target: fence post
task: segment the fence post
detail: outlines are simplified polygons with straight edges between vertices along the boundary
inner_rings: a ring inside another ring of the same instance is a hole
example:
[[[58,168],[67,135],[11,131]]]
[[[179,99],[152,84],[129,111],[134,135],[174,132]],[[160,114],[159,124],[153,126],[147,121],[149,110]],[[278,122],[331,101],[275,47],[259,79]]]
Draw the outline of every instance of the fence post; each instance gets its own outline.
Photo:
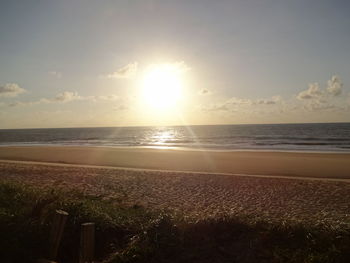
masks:
[[[64,228],[68,215],[68,213],[64,211],[60,210],[56,210],[56,211],[51,229],[49,253],[49,259],[52,260],[56,260],[57,255],[63,232]]]
[[[95,223],[83,223],[81,226],[80,247],[79,263],[92,263],[93,261],[94,254],[95,232]]]

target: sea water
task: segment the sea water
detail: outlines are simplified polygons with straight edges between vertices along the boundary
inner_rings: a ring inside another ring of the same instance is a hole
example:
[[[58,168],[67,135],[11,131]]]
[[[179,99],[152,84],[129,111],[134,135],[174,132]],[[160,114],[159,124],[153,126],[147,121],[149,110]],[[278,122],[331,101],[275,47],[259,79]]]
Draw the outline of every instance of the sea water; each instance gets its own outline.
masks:
[[[350,123],[319,123],[317,124],[280,124],[238,125],[216,125],[182,126],[152,127],[117,127],[73,128],[31,129],[7,129],[0,130],[0,145],[54,145],[89,146],[134,147],[177,148],[219,150],[247,150],[306,151],[350,152]]]

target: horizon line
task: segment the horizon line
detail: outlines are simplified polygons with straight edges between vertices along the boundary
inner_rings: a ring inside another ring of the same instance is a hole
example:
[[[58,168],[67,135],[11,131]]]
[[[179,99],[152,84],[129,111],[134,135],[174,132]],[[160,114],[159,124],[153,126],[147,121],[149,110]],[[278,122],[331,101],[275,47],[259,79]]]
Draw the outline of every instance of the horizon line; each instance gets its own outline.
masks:
[[[240,126],[247,125],[288,125],[293,124],[297,125],[310,124],[350,124],[350,122],[287,122],[285,123],[248,123],[216,124],[202,124],[180,125],[141,125],[119,126],[84,126],[76,127],[78,126],[70,127],[41,127],[19,128],[0,128],[0,130],[21,130],[42,129],[69,129],[90,128],[132,128],[153,127],[171,127],[192,126],[227,126],[238,125],[236,126],[242,125]]]

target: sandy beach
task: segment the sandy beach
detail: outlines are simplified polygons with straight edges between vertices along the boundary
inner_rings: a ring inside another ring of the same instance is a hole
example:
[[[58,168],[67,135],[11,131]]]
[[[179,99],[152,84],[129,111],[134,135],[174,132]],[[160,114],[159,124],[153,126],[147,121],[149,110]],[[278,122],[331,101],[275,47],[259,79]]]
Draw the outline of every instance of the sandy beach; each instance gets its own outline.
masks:
[[[89,195],[96,195],[104,199],[129,205],[140,205],[154,209],[165,209],[182,213],[191,218],[197,218],[233,215],[248,215],[271,221],[309,222],[313,224],[320,222],[339,226],[350,222],[350,179],[350,154],[340,154],[263,152],[210,152],[171,150],[86,147],[0,147],[0,179],[17,181],[39,187],[79,191]]]
[[[350,222],[350,183],[338,181],[320,180],[307,180],[269,177],[240,176],[217,174],[165,171],[154,171],[101,167],[91,167],[78,165],[52,164],[41,164],[33,163],[0,161],[0,180],[14,181],[42,188],[46,191],[52,189],[67,191],[79,191],[87,195],[91,195],[120,204],[131,206],[138,205],[152,209],[164,209],[173,213],[179,213],[196,220],[211,217],[234,216],[247,216],[271,222],[297,222],[309,223],[313,225],[322,224],[332,225],[332,227],[342,227]]]
[[[8,160],[27,161],[93,165],[118,167],[148,169],[179,171],[189,171],[219,173],[276,176],[310,177],[321,178],[350,179],[350,154],[346,153],[312,153],[290,152],[256,152],[252,151],[232,152],[206,151],[163,149],[133,148],[89,147],[47,146],[28,146],[26,147],[0,147],[0,160]]]

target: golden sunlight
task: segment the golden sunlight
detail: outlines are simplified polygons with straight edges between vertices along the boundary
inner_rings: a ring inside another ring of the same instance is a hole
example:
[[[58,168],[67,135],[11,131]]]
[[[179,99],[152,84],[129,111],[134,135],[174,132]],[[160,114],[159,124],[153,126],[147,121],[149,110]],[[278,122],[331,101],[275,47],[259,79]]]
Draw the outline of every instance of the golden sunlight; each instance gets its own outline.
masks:
[[[179,68],[177,64],[157,64],[149,67],[144,76],[142,83],[142,97],[143,101],[153,108],[165,110],[166,109],[173,109],[177,106],[181,99],[183,95],[183,80],[181,75],[182,71]]]

